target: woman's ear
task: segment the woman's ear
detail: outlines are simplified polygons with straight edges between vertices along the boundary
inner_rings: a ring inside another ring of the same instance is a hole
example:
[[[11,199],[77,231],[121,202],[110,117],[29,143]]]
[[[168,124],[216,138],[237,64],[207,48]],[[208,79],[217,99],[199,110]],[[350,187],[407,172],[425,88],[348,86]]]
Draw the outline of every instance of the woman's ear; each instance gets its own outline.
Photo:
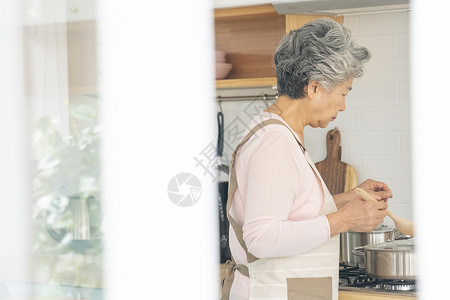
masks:
[[[311,80],[308,84],[306,88],[307,88],[307,95],[311,98],[315,97],[319,91],[319,83],[317,81],[313,80]]]

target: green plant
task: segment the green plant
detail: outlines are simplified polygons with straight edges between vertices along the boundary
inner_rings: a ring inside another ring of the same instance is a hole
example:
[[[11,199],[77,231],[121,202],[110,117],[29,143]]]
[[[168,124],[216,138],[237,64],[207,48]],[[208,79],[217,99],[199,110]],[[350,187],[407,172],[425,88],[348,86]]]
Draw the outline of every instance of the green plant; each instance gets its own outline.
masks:
[[[55,282],[67,281],[67,274],[73,273],[72,284],[80,284],[80,270],[84,270],[88,267],[86,263],[91,264],[90,268],[94,267],[101,275],[101,242],[101,222],[102,218],[99,198],[101,194],[100,176],[101,172],[100,161],[100,133],[95,109],[87,105],[75,105],[70,107],[70,134],[63,134],[57,120],[45,117],[38,120],[34,128],[33,141],[33,154],[35,158],[33,170],[33,195],[32,216],[35,234],[34,245],[34,252],[41,254],[37,267],[49,274]],[[54,240],[49,233],[48,226],[57,229],[72,227],[71,218],[66,218],[71,196],[91,198],[88,205],[91,231],[91,239],[98,242],[90,243],[88,249],[81,250],[73,248],[72,237],[69,232],[61,241]],[[83,123],[82,129],[78,124]],[[93,265],[92,261],[97,261]]]

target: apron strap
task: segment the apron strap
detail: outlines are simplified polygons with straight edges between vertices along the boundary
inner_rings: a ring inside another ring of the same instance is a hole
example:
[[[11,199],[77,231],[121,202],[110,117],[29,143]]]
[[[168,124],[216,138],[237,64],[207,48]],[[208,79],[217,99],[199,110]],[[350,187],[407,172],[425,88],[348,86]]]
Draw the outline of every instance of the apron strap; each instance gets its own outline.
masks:
[[[224,267],[221,278],[221,280],[220,299],[225,300],[229,300],[230,293],[232,284],[234,280],[234,274],[237,269],[241,274],[242,274],[247,277],[249,277],[249,271],[247,267],[247,266],[240,264],[236,264],[233,258],[231,259],[233,260],[227,260]]]

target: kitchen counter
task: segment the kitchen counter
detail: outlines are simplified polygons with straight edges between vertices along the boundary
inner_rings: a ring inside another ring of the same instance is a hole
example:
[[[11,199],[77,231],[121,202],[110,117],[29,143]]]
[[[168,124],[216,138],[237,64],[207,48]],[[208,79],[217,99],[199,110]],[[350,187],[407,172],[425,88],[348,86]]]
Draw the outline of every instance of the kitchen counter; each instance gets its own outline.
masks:
[[[80,255],[72,253],[65,254],[45,253],[35,254],[11,255],[0,256],[0,299],[11,300],[45,299],[66,300],[99,300],[103,299],[102,278],[101,265],[102,261],[100,255]]]
[[[8,281],[0,280],[1,291],[0,294],[0,299],[11,300],[47,299],[60,300],[100,300],[104,299],[104,294],[103,289],[95,288],[88,288],[71,286],[48,284],[26,282]]]
[[[40,253],[38,254],[8,255],[0,256],[0,281],[17,282],[25,282],[34,284],[55,285],[60,285],[95,289],[102,288],[102,260],[100,255],[92,255],[90,254],[82,255],[74,253],[58,254],[50,253]]]
[[[413,300],[417,299],[413,293],[401,294],[381,292],[377,292],[372,290],[368,290],[353,288],[357,290],[349,290],[340,288],[339,293],[339,300]]]

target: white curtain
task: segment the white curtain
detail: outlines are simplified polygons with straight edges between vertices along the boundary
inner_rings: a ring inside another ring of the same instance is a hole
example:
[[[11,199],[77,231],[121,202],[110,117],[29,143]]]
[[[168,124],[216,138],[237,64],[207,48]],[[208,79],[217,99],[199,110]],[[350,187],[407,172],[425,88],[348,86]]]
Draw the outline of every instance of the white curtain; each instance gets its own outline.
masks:
[[[450,207],[450,199],[447,188],[449,184],[450,157],[448,153],[448,135],[450,103],[447,90],[450,64],[446,54],[449,42],[448,33],[448,11],[450,3],[444,0],[413,0],[412,5],[412,17],[411,21],[412,31],[411,53],[412,79],[412,118],[413,192],[415,206],[414,211],[417,229],[416,233],[418,262],[418,287],[420,299],[442,299],[447,292],[448,280],[448,271],[450,267],[450,261],[440,254],[448,244],[445,234]]]
[[[219,266],[218,205],[216,186],[201,168],[196,167],[195,157],[206,147],[215,141],[214,125],[216,118],[214,97],[213,16],[212,3],[208,1],[191,2],[182,0],[166,1],[117,1],[103,0],[99,6],[99,20],[101,84],[103,127],[104,196],[105,214],[107,218],[105,240],[105,271],[108,299],[218,299]],[[178,195],[188,196],[198,202],[188,207],[178,206],[172,202],[171,191]]]
[[[67,34],[66,11],[66,1],[49,1],[29,0],[23,1],[22,14],[23,22],[24,60],[26,73],[25,82],[25,88],[26,94],[29,98],[30,110],[31,116],[34,121],[44,117],[48,117],[58,122],[58,126],[62,133],[66,135],[69,134],[69,119],[68,106],[69,102],[68,83]]]
[[[17,22],[20,18],[20,11],[16,1],[1,0],[0,5],[0,106],[0,139],[1,143],[0,152],[0,235],[3,240],[0,250],[0,278],[13,280],[23,276],[29,274],[29,261],[27,255],[30,251],[29,216],[30,209],[29,202],[31,190],[30,188],[29,149],[28,145],[29,129],[27,122],[27,102],[23,94],[24,74],[21,27]],[[0,285],[0,298],[5,297],[5,287]]]

